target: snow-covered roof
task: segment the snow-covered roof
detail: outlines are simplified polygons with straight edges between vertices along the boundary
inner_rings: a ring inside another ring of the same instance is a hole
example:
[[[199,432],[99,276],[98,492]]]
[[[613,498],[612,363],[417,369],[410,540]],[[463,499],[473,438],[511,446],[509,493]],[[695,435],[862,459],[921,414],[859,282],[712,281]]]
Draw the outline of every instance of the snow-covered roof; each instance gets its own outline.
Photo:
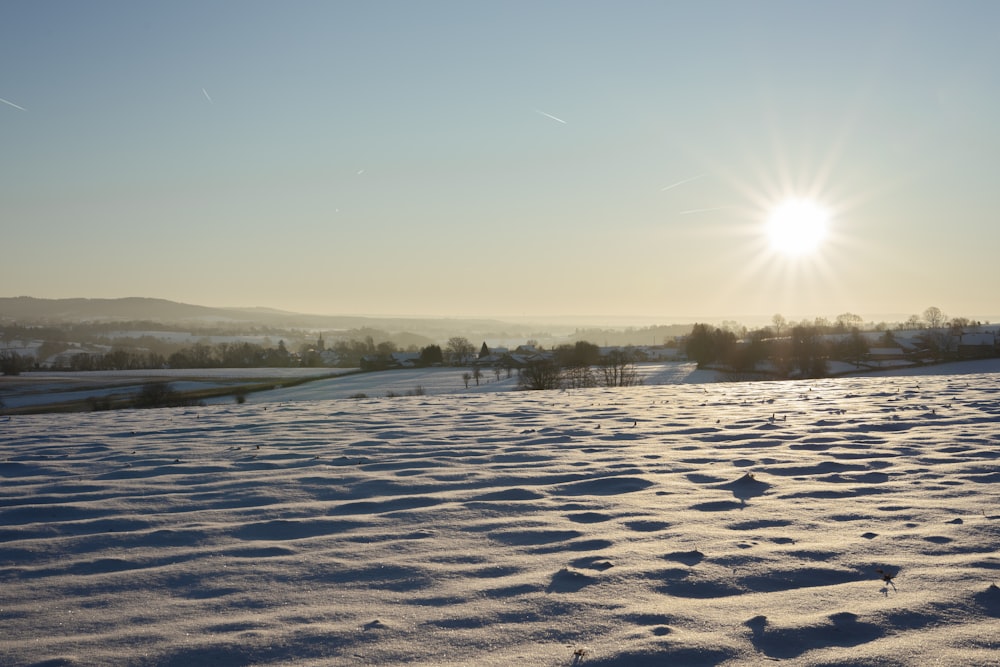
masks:
[[[996,342],[994,335],[991,333],[983,333],[968,333],[961,336],[959,343],[966,346],[993,346]]]
[[[904,354],[903,349],[898,347],[873,347],[869,349],[869,354],[872,356],[895,356]]]

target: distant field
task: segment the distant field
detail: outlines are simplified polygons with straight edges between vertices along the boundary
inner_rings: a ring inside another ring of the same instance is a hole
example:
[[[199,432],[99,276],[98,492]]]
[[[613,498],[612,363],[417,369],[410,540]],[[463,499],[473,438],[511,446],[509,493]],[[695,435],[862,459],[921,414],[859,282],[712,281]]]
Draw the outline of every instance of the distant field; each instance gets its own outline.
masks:
[[[427,395],[451,394],[464,395],[513,391],[518,389],[516,374],[509,378],[503,372],[499,378],[491,371],[484,372],[478,383],[471,379],[467,388],[463,375],[470,371],[465,368],[439,367],[435,368],[394,370],[362,373],[355,369],[311,368],[181,369],[82,372],[76,373],[34,372],[15,377],[0,377],[0,413],[89,410],[92,400],[110,398],[124,404],[150,382],[167,381],[173,390],[205,405],[233,403],[239,395],[246,403],[264,403],[372,398],[418,394]],[[695,364],[687,362],[638,363],[637,369],[644,385],[702,384],[720,381],[724,377],[715,371],[698,370]],[[1000,372],[1000,358],[880,371],[864,375],[885,377]]]
[[[161,369],[122,371],[48,372],[32,372],[12,377],[0,376],[0,412],[10,413],[44,411],[77,411],[90,409],[92,400],[106,400],[122,404],[132,399],[150,382],[168,382],[172,390],[199,401],[207,400],[216,395],[222,395],[232,402],[236,393],[246,393],[272,387],[303,382],[315,378],[356,372],[356,369],[304,368],[241,368],[237,369]]]
[[[466,387],[463,375],[470,371],[465,368],[440,367],[359,373],[357,369],[302,368],[230,369],[182,369],[64,373],[38,372],[11,378],[0,378],[0,400],[8,413],[30,411],[87,409],[89,400],[113,397],[123,401],[135,396],[146,383],[167,380],[173,390],[193,397],[203,404],[233,403],[238,394],[248,403],[304,401],[415,394],[470,394],[512,391],[518,388],[516,374],[509,378],[504,373],[498,378],[493,372],[484,372],[478,383],[471,379]],[[714,381],[716,374],[711,371],[698,371],[692,363],[641,363],[638,369],[644,384],[655,385]]]

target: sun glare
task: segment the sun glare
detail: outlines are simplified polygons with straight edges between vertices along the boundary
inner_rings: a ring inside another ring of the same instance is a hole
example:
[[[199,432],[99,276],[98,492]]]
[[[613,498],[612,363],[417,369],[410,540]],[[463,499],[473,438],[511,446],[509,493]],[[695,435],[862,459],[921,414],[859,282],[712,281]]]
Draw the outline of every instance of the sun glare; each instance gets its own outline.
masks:
[[[818,249],[825,237],[829,218],[828,212],[816,202],[806,199],[789,199],[781,203],[770,212],[766,224],[766,233],[774,250],[790,256],[800,256],[808,254]]]

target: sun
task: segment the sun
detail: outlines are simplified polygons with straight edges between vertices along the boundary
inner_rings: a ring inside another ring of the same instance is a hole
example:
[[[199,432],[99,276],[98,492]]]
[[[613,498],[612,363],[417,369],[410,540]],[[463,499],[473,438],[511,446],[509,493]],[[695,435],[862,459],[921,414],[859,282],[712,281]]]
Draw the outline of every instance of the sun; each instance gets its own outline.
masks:
[[[808,199],[787,199],[773,208],[768,216],[765,227],[772,249],[788,256],[802,256],[815,252],[821,245],[826,236],[829,219],[829,212],[815,201]]]

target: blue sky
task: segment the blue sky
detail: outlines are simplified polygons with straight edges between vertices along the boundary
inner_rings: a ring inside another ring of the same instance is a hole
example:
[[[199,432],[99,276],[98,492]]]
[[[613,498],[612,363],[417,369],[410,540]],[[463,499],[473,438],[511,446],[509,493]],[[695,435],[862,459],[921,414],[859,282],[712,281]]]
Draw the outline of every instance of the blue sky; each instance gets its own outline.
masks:
[[[0,9],[0,209],[4,249],[0,280],[4,296],[75,297],[153,296],[206,305],[265,306],[305,312],[402,315],[721,317],[913,313],[935,304],[949,314],[984,318],[1000,312],[995,295],[1000,194],[994,178],[1000,138],[1000,4],[992,2],[192,2],[6,1]],[[790,196],[817,199],[831,214],[828,238],[814,254],[791,258],[772,252],[762,232],[768,210]]]

